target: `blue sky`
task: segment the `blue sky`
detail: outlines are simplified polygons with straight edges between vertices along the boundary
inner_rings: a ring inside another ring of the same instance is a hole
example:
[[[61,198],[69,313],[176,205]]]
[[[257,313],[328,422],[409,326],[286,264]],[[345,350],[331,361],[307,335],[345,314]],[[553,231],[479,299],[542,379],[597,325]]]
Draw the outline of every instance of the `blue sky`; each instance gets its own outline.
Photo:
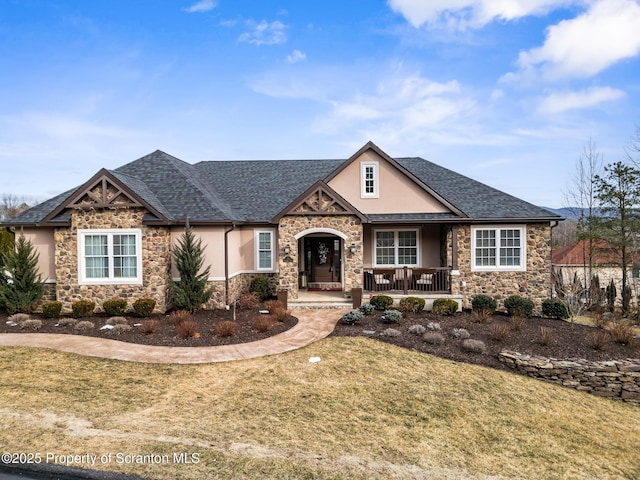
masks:
[[[42,200],[85,182],[101,168],[116,168],[159,148],[192,164],[202,160],[321,158],[347,158],[370,139],[391,156],[420,156],[539,205],[562,207],[565,191],[585,144],[592,138],[606,163],[624,159],[624,151],[640,122],[640,0],[362,0],[358,1],[134,0],[0,0],[0,192]]]

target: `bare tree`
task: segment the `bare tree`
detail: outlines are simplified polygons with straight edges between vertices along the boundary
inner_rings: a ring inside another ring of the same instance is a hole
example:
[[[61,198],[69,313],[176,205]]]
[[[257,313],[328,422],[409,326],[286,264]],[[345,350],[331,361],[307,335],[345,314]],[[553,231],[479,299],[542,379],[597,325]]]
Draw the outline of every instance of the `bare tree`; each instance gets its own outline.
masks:
[[[16,216],[20,213],[28,209],[34,202],[25,197],[21,197],[11,194],[3,194],[0,198],[0,221],[12,218]]]
[[[602,174],[603,162],[603,156],[598,151],[594,140],[590,137],[576,163],[576,171],[565,193],[565,204],[572,212],[577,220],[576,231],[577,240],[585,240],[585,247],[583,251],[583,274],[582,282],[588,292],[590,280],[593,276],[593,268],[596,249],[597,232],[595,226],[597,218],[599,214],[597,192],[595,179]]]

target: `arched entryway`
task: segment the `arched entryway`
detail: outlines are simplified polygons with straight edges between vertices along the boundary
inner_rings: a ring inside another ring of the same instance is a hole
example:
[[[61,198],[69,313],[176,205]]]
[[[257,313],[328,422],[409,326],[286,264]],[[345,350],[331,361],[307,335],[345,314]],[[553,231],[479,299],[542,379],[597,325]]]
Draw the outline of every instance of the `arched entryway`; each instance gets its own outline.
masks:
[[[298,289],[312,291],[344,291],[344,248],[346,237],[344,233],[328,228],[313,228],[301,232],[295,236],[298,243],[298,269],[300,273]]]

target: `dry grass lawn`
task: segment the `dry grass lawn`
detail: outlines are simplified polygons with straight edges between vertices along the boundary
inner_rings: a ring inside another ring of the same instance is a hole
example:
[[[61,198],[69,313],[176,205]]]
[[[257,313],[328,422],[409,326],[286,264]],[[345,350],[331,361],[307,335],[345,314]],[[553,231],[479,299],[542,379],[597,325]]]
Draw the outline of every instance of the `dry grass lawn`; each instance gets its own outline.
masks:
[[[374,478],[425,479],[626,479],[640,478],[640,407],[599,398],[516,375],[448,361],[363,338],[329,338],[298,351],[272,357],[232,363],[189,366],[138,364],[97,359],[37,349],[0,348],[0,444],[6,452],[112,455],[112,460],[96,467],[160,479],[253,478],[368,479]],[[167,455],[170,461],[157,464],[123,464],[116,462],[116,453],[135,455]],[[177,463],[173,453],[197,454],[199,463]],[[320,363],[308,363],[311,356],[322,357]]]

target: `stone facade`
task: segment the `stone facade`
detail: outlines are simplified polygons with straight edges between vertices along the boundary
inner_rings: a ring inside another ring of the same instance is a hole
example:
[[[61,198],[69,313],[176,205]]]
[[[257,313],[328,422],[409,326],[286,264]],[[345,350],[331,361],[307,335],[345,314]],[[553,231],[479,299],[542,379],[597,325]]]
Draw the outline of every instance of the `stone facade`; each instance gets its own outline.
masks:
[[[640,405],[640,359],[633,359],[613,361],[595,362],[580,359],[572,360],[561,360],[543,357],[524,355],[517,352],[502,351],[498,356],[499,360],[506,365],[522,374],[603,397],[619,399],[633,404]]]
[[[360,219],[354,215],[345,214],[343,215],[294,215],[284,216],[279,222],[277,255],[280,275],[278,287],[279,290],[287,290],[289,298],[297,299],[298,297],[299,256],[297,235],[309,230],[316,229],[320,231],[326,229],[340,232],[347,237],[343,241],[342,259],[344,282],[343,288],[345,292],[349,292],[355,287],[363,287],[363,227]],[[293,247],[289,255],[284,255],[283,251],[286,244]],[[348,249],[354,243],[357,250],[352,254]]]
[[[551,281],[551,228],[548,224],[526,224],[526,271],[517,271],[473,272],[471,266],[471,256],[473,252],[471,226],[460,226],[453,230],[457,235],[457,253],[459,276],[452,276],[452,294],[464,295],[464,307],[470,308],[472,297],[479,294],[489,295],[497,299],[499,304],[512,295],[518,295],[532,299],[538,312],[543,300],[550,297]],[[452,250],[451,231],[448,235],[448,250]]]
[[[267,278],[273,294],[275,295],[278,287],[278,278],[277,274],[271,273],[247,273],[235,275],[229,278],[229,304],[233,304],[242,294],[248,292],[252,279],[258,276],[263,276]],[[203,307],[207,309],[221,309],[226,307],[225,281],[210,281],[209,285],[214,287],[214,293],[211,300]]]
[[[138,208],[125,208],[121,209],[102,209],[74,210],[71,215],[71,227],[57,228],[54,233],[56,276],[56,298],[63,303],[63,311],[70,312],[72,303],[81,300],[92,300],[99,306],[104,301],[115,297],[126,299],[131,303],[139,298],[152,298],[156,300],[156,311],[163,312],[168,308],[169,284],[169,263],[171,239],[169,228],[145,226],[141,223],[145,211]],[[140,228],[142,232],[142,285],[79,285],[78,268],[78,229],[114,229],[116,228]]]

